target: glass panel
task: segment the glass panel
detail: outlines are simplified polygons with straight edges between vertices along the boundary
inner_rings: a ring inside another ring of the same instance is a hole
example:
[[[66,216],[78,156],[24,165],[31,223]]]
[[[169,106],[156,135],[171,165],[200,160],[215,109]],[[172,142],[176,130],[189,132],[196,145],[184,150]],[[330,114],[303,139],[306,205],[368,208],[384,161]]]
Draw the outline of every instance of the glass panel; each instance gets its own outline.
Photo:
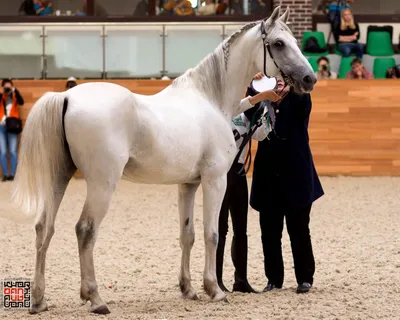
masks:
[[[42,62],[42,48],[41,27],[0,27],[0,71],[1,77],[22,78],[41,78]]]
[[[160,77],[162,68],[162,56],[163,52],[162,45],[162,27],[145,26],[143,27],[107,27],[106,50],[106,65],[107,75],[109,78],[128,77]]]
[[[47,68],[47,77],[52,78],[65,78],[71,76],[82,78],[100,78],[102,73],[103,65],[102,39],[101,34],[101,27],[86,26],[84,27],[46,27],[46,31],[47,35],[46,42]]]
[[[222,40],[222,26],[199,26],[173,27],[167,26],[166,49],[166,69],[168,72],[168,76],[173,77],[178,76],[183,73],[189,68],[193,68],[206,56],[210,53],[212,53]]]

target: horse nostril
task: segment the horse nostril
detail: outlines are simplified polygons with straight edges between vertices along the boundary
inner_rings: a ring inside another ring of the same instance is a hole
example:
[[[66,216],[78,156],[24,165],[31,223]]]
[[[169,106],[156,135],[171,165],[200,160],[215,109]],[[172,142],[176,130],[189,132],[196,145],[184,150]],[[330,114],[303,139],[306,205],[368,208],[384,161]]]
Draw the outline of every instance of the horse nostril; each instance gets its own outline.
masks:
[[[313,81],[312,77],[308,75],[305,75],[303,79],[304,83],[309,84],[313,84],[316,82],[314,81]]]

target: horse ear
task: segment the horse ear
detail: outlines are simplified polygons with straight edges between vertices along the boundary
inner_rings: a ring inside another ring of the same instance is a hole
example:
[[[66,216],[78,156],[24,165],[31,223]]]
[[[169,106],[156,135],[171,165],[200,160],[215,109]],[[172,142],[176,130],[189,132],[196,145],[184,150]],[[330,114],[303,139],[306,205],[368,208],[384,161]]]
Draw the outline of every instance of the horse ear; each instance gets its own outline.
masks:
[[[280,15],[280,11],[281,7],[279,6],[277,6],[274,10],[270,17],[265,21],[266,25],[271,25],[278,19]]]
[[[285,23],[285,24],[287,23],[289,19],[290,11],[289,6],[288,6],[285,12],[279,19]]]

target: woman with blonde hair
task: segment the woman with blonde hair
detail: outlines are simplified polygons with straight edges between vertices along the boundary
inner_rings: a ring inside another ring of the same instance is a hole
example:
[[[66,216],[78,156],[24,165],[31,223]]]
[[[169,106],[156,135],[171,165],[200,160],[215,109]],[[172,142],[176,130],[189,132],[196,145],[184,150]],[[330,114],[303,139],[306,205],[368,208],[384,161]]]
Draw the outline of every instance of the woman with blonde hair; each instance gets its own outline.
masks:
[[[341,13],[341,22],[335,33],[336,41],[338,50],[342,53],[343,57],[347,57],[354,53],[358,58],[362,58],[364,50],[363,44],[357,42],[360,37],[360,33],[359,24],[355,23],[353,15],[350,9],[346,7]]]

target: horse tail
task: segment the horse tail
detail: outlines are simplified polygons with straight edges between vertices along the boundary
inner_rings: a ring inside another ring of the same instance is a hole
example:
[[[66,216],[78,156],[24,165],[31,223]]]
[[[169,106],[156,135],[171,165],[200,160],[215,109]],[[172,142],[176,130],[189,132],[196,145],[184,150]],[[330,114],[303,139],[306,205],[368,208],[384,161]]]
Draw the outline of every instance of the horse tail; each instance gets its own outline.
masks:
[[[54,223],[54,189],[58,175],[65,165],[67,153],[65,147],[66,142],[63,123],[68,101],[65,93],[48,92],[41,97],[33,106],[28,116],[22,133],[18,167],[16,173],[12,198],[13,203],[19,208],[26,217],[35,217],[35,224],[42,218],[46,218],[46,223],[47,231]]]

